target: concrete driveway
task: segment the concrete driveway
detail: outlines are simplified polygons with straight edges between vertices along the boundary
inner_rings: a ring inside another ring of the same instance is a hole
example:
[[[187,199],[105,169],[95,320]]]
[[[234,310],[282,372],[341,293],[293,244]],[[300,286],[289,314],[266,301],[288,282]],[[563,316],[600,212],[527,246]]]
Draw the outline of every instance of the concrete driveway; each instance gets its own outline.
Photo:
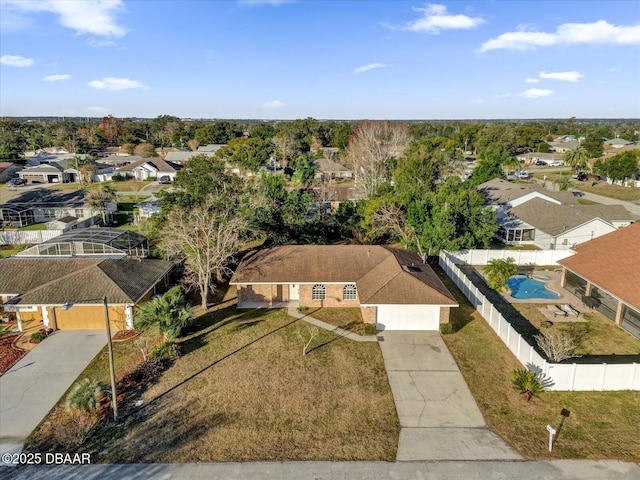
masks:
[[[522,458],[519,454],[488,428],[461,373],[438,332],[417,332],[385,331],[378,336],[384,339],[380,344],[401,427],[397,459],[407,461],[438,460],[509,460]]]
[[[100,330],[76,330],[74,331],[57,331],[28,353],[8,371],[0,377],[0,453],[17,453],[22,450],[25,439],[42,420],[88,364],[106,344],[107,340],[105,332]]]

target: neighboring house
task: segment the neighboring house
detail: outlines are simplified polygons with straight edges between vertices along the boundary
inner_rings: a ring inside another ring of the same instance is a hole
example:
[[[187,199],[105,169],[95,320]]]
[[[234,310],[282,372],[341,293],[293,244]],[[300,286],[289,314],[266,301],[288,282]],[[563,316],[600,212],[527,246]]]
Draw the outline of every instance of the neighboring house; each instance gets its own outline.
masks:
[[[531,244],[543,249],[571,249],[577,245],[630,225],[634,221],[631,213],[621,205],[603,205],[559,204],[540,198],[534,198],[528,201],[510,209],[499,220],[498,238],[505,243],[518,245]]]
[[[342,202],[355,202],[367,198],[364,189],[357,187],[335,186],[312,187],[312,189],[317,203],[316,208],[323,204],[330,204],[332,210],[337,209]]]
[[[578,246],[574,255],[558,262],[563,268],[562,286],[582,298],[584,302],[592,306],[634,336],[640,339],[640,223],[635,223],[627,227],[613,232]]]
[[[16,254],[16,257],[44,257],[48,258],[77,257],[94,257],[121,258],[130,257],[145,258],[149,256],[149,245],[146,237],[130,230],[111,228],[76,228],[68,231],[54,238],[26,249]],[[64,219],[55,221],[61,223]],[[72,217],[64,217],[71,219]]]
[[[63,154],[67,154],[71,153],[66,149],[61,147],[48,147],[43,149],[24,151],[24,158],[30,158],[38,155],[47,154],[52,154],[56,155]]]
[[[563,155],[558,153],[536,152],[531,152],[522,154],[515,156],[518,160],[523,162],[526,164],[534,164],[540,161],[544,162],[548,164],[555,161],[563,161]]]
[[[491,180],[478,185],[478,190],[485,195],[486,201],[486,205],[496,210],[505,212],[511,208],[516,207],[534,198],[540,198],[556,204],[569,203],[573,203],[574,199],[569,192],[552,192],[545,190],[542,186],[532,183],[514,183],[497,178]]]
[[[88,201],[88,192],[84,190],[71,191],[40,188],[24,190],[10,192],[4,189],[0,206],[0,225],[12,227],[22,227],[36,223],[49,222],[64,217],[73,216],[86,225],[94,225],[100,221],[100,212],[93,208]],[[107,213],[113,213],[117,211],[117,204],[113,200],[106,204]]]
[[[214,151],[195,151],[197,152],[189,151],[173,151],[166,153],[165,160],[169,162],[172,162],[183,165],[189,161],[192,157],[203,155],[209,157],[213,157],[215,153],[215,149]]]
[[[175,163],[158,158],[142,158],[142,159],[118,168],[115,172],[124,175],[129,175],[140,181],[148,179],[156,179],[167,175],[173,182],[177,173],[182,167]]]
[[[319,180],[349,179],[353,177],[353,171],[350,169],[334,161],[327,158],[323,158],[314,161],[316,168],[315,178]]]
[[[106,296],[109,308],[108,312],[111,328],[115,330],[133,329],[133,310],[135,306],[147,300],[156,293],[156,289],[169,283],[169,275],[174,266],[173,262],[161,260],[116,259],[52,259],[12,257],[0,260],[0,310],[16,312],[20,331],[25,320],[43,321],[45,327],[53,329],[105,329],[104,309],[101,299]],[[75,302],[75,307],[64,310],[63,305]]]
[[[616,139],[612,139],[606,140],[605,139],[604,144],[613,148],[622,148],[631,145],[635,144],[634,143],[620,138],[614,138]]]
[[[78,165],[78,159],[86,159],[87,157],[82,155],[66,154],[38,154],[27,161],[27,167],[19,172],[18,176],[30,183],[79,183],[81,179],[79,174],[83,167]],[[93,176],[95,180],[110,175],[114,171],[113,167],[93,162],[88,162],[96,168]]]
[[[97,160],[98,163],[112,166],[117,167],[121,167],[138,161],[144,158],[138,155],[131,155],[113,154],[106,157]]]
[[[0,183],[5,183],[16,176],[17,172],[23,169],[23,167],[14,163],[10,162],[0,162]]]
[[[198,154],[207,153],[214,153],[225,145],[223,144],[207,144],[209,145],[200,146],[198,147],[197,152]]]
[[[158,198],[152,196],[134,205],[134,220],[136,223],[142,220],[145,220],[149,218],[154,215],[158,215],[161,213],[161,209]]]
[[[378,330],[438,330],[441,323],[449,323],[449,308],[458,306],[457,302],[432,269],[414,252],[373,245],[300,245],[270,248],[254,252],[246,256],[239,265],[229,284],[237,286],[238,308],[272,308],[291,305],[314,308],[327,307],[359,308],[365,323],[376,323]]]
[[[556,141],[548,143],[551,151],[558,153],[565,153],[568,151],[573,150],[580,146],[580,142],[575,140],[571,141],[558,142]]]

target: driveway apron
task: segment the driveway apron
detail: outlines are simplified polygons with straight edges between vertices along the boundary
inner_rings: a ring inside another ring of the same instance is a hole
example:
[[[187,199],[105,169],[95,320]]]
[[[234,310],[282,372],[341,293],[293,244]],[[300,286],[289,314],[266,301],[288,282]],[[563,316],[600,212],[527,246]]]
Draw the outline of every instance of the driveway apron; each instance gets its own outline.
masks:
[[[48,413],[88,364],[106,344],[106,333],[100,330],[71,330],[67,331],[57,331],[28,353],[8,371],[0,377],[0,453],[20,453],[23,447],[24,440]]]
[[[434,460],[513,460],[522,458],[515,450],[489,429],[460,371],[438,332],[414,331],[387,331],[379,334],[381,348],[401,427],[397,459],[407,461]]]

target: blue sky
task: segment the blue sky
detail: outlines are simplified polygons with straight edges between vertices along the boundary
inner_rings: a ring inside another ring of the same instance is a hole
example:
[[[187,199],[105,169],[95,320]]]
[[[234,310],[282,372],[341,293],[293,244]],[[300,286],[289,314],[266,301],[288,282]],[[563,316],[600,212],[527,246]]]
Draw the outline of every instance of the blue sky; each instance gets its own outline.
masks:
[[[326,1],[86,0],[0,0],[0,116],[23,116],[154,117],[165,114],[186,118],[325,119],[465,119],[516,118],[640,118],[640,1],[457,1],[426,3],[414,1]]]

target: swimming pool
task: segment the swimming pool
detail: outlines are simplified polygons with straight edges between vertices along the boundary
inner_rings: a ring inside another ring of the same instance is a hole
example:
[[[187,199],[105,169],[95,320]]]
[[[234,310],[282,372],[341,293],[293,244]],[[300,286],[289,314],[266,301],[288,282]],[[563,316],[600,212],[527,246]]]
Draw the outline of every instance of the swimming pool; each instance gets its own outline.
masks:
[[[558,299],[562,296],[546,288],[543,282],[531,279],[524,275],[516,275],[508,279],[506,283],[511,290],[511,296],[518,299],[531,299],[535,298],[546,299]]]

